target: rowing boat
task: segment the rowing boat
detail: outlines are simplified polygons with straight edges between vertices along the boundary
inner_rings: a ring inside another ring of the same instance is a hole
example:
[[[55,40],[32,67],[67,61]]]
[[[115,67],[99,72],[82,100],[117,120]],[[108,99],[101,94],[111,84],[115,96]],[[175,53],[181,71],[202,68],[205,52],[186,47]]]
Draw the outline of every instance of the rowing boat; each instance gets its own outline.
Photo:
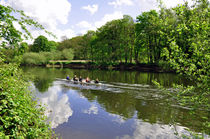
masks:
[[[77,84],[81,84],[81,85],[85,84],[90,85],[101,85],[101,83],[95,83],[95,81],[93,80],[89,82],[87,82],[84,80],[81,81],[83,82],[77,81],[72,80],[74,79],[69,80],[65,79],[58,79],[56,80],[60,80],[72,83]]]

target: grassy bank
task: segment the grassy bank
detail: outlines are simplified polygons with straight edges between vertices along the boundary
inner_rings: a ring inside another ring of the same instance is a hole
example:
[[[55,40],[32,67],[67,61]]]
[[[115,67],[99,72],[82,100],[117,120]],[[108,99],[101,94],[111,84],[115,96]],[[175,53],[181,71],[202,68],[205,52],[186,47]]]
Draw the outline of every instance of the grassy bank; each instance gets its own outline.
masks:
[[[26,138],[52,138],[52,131],[49,125],[45,122],[46,118],[44,115],[44,110],[42,107],[38,106],[36,102],[32,96],[30,91],[28,90],[28,86],[29,84],[25,81],[23,76],[18,68],[18,66],[14,64],[6,64],[0,63],[0,138],[21,138],[19,139]]]

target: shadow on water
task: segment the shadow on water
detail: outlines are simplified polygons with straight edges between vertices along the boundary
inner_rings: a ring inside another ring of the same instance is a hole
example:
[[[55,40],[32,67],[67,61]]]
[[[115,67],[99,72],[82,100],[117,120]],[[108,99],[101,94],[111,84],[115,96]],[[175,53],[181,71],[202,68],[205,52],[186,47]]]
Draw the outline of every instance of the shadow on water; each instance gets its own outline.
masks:
[[[198,111],[196,117],[192,118],[189,110],[178,105],[174,100],[152,85],[152,80],[156,80],[169,89],[174,83],[187,85],[191,83],[184,78],[175,74],[167,73],[152,73],[129,71],[121,71],[83,70],[61,69],[51,69],[35,67],[36,68],[23,68],[25,74],[35,77],[32,86],[41,102],[48,105],[46,114],[49,118],[56,133],[61,135],[64,138],[85,138],[89,139],[100,138],[114,138],[118,139],[137,138],[178,138],[174,133],[178,134],[180,136],[183,134],[190,136],[190,133],[185,129],[188,128],[196,132],[200,132],[202,128],[202,124],[201,116],[208,116],[208,112]],[[67,74],[71,77],[76,74],[76,75],[84,77],[89,77],[92,79],[98,78],[102,81],[100,85],[77,84],[64,80]],[[205,138],[209,138],[206,134]]]

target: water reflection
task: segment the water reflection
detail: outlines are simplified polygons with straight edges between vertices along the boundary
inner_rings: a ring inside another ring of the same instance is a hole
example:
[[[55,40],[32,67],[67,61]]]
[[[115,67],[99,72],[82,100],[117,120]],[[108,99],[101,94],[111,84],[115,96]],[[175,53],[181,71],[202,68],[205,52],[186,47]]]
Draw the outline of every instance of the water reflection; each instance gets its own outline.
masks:
[[[98,109],[95,104],[91,104],[90,108],[83,111],[84,113],[89,114],[98,114]]]
[[[50,122],[51,122],[52,128],[56,128],[57,126],[66,122],[68,122],[69,117],[72,116],[73,112],[70,106],[69,98],[68,98],[67,94],[62,94],[62,87],[59,85],[54,84],[53,86],[48,88],[48,89],[45,93],[41,93],[37,92],[36,96],[38,97],[40,102],[45,105],[47,109],[46,113],[45,113],[47,117],[48,117]]]
[[[136,120],[134,121],[135,131],[134,130],[133,135],[125,135],[116,137],[116,139],[150,139],[170,139],[181,138],[181,137],[183,134],[188,136],[189,138],[190,136],[190,135],[188,131],[183,127],[179,126],[173,126],[157,124],[152,124],[144,122],[140,120]]]
[[[112,121],[118,123],[118,124],[122,124],[126,122],[126,118],[123,118],[125,117],[118,115],[109,113],[111,114],[108,114],[114,118]]]

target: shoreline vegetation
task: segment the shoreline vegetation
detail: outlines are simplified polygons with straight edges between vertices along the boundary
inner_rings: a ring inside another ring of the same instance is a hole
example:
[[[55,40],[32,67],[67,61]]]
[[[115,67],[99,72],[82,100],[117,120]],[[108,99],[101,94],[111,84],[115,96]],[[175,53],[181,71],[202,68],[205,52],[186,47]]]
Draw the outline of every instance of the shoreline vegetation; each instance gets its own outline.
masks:
[[[170,66],[165,66],[166,64],[164,66],[156,64],[138,63],[140,64],[132,63],[101,63],[91,62],[91,60],[55,60],[51,60],[46,64],[42,64],[36,65],[32,64],[26,65],[28,64],[22,64],[22,66],[40,66],[50,68],[64,68],[81,69],[93,69],[110,70],[132,70],[146,72],[171,72],[175,73],[176,72],[168,67]]]
[[[28,88],[29,84],[26,77],[23,76],[22,71],[18,68],[18,64],[3,64],[0,60],[0,74],[1,72],[0,81],[0,138],[6,139],[13,138],[23,139],[26,138],[48,138],[52,136],[56,137],[51,129],[50,125],[46,122],[47,118],[44,114],[45,112],[45,108],[37,103],[36,99],[33,97],[33,93]]]
[[[27,25],[32,26],[38,29],[44,30],[43,26],[34,21],[29,17],[25,15],[23,11],[16,10],[8,6],[4,6],[0,4],[0,139],[23,139],[28,138],[32,139],[43,138],[57,138],[53,131],[49,123],[47,123],[47,117],[44,115],[45,109],[41,104],[40,106],[34,98],[32,93],[29,89],[30,84],[28,79],[23,76],[22,72],[19,67],[20,63],[20,58],[19,56],[15,58],[9,56],[7,52],[11,52],[17,56],[24,52],[23,49],[27,47],[26,43],[21,43],[23,39],[26,39],[32,36],[27,29]],[[13,24],[15,20],[18,23],[22,29],[22,32],[16,29]],[[11,61],[8,62],[8,56]],[[18,49],[20,51],[15,51]],[[22,50],[19,49],[22,47]]]

